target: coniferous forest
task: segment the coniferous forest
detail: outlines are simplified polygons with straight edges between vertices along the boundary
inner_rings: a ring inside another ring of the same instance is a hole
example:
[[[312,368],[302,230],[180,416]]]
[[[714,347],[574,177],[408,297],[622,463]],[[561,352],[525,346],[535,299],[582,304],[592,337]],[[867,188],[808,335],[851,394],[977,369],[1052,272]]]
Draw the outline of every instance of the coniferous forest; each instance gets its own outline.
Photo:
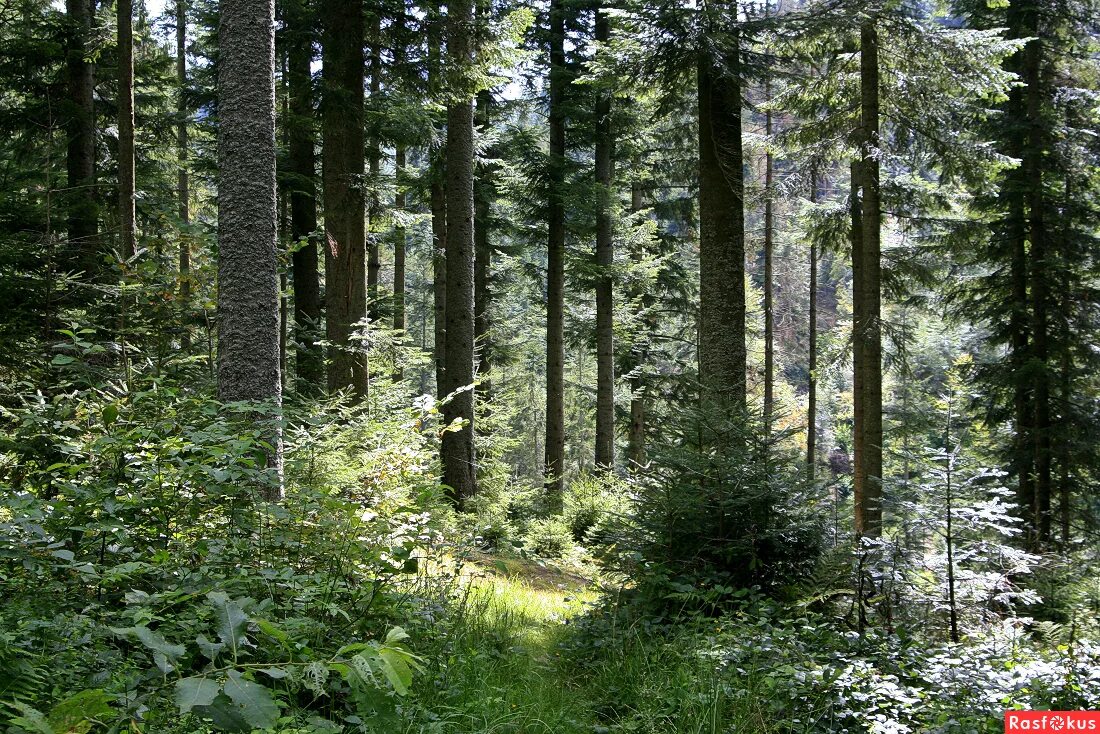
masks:
[[[0,731],[10,734],[282,732],[543,734],[1006,731],[1008,710],[1100,710],[1100,5],[1092,0],[179,0],[0,0]]]

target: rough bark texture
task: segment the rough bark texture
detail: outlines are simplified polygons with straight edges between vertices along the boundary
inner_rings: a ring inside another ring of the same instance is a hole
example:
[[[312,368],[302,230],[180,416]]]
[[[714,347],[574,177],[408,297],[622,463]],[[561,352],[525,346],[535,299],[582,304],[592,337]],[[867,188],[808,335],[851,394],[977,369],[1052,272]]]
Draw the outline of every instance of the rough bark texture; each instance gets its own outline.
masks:
[[[124,259],[129,259],[135,253],[135,161],[134,138],[134,92],[132,0],[116,0],[116,11],[118,57],[118,150],[119,184],[120,252]]]
[[[809,276],[809,297],[808,320],[809,324],[808,347],[808,365],[806,463],[810,480],[814,481],[816,472],[817,406],[817,301],[818,254],[816,237],[810,239]],[[816,168],[811,171],[809,199],[812,204],[816,204],[818,200],[818,177]]]
[[[178,247],[179,293],[180,303],[183,314],[181,344],[185,353],[191,345],[190,320],[191,280],[190,271],[190,240],[188,228],[190,220],[188,158],[188,112],[185,95],[187,82],[186,59],[186,0],[176,0],[176,61],[177,101],[177,164],[178,168],[177,183],[178,214],[181,224]]]
[[[472,98],[450,103],[447,112],[446,181],[447,224],[446,256],[447,264],[446,305],[446,365],[447,379],[452,390],[472,386],[474,373],[474,130],[474,108]],[[474,394],[472,388],[459,391],[444,407],[443,416],[447,425],[460,418],[465,423],[461,430],[444,432],[442,440],[443,481],[450,489],[452,498],[459,506],[476,490],[476,471],[474,451]],[[472,32],[473,6],[470,0],[453,0],[448,9],[448,59],[452,68],[463,69],[471,65],[473,44]]]
[[[883,438],[882,415],[881,278],[881,208],[879,187],[879,80],[877,31],[874,20],[865,20],[861,28],[861,85],[860,174],[862,194],[862,233],[859,257],[862,268],[859,290],[853,301],[860,304],[853,325],[853,339],[860,344],[860,353],[854,363],[854,370],[861,377],[856,389],[861,395],[860,409],[855,415],[855,431],[859,438],[856,447],[856,470],[854,480],[856,534],[878,538],[882,525],[882,450]]]
[[[477,353],[478,399],[486,404],[491,396],[490,376],[492,364],[491,319],[492,292],[490,287],[492,252],[490,237],[491,217],[491,207],[495,189],[494,180],[495,168],[491,163],[479,167],[475,191],[475,294],[475,342]],[[490,109],[492,105],[491,92],[484,90],[477,96],[477,110],[478,122],[485,135],[489,133],[491,125]],[[485,152],[492,159],[498,151],[491,149]]]
[[[700,381],[703,389],[703,404],[732,416],[744,413],[746,397],[746,379],[743,157],[741,122],[742,91],[737,77],[739,66],[738,51],[729,50],[728,73],[721,73],[715,60],[705,57],[700,59],[698,70],[699,128],[700,303],[698,360]]]
[[[94,97],[94,65],[87,60],[94,10],[94,0],[65,0],[68,18],[66,60],[68,99],[65,110],[67,143],[67,192],[68,266],[81,269],[87,277],[95,277],[100,267],[100,252],[97,234],[99,209],[95,193],[95,163],[96,157]]]
[[[296,387],[300,393],[313,395],[323,392],[325,375],[323,351],[317,343],[321,320],[321,297],[318,261],[316,194],[316,162],[314,132],[314,112],[311,68],[313,37],[311,18],[307,0],[287,0],[284,8],[287,44],[289,104],[287,165],[291,190],[290,211],[290,234],[295,246],[291,262],[294,294],[294,340],[296,347]]]
[[[224,0],[220,3],[218,92],[219,112],[218,143],[218,373],[219,399],[226,401],[271,401],[281,404],[281,386],[279,365],[279,279],[277,269],[276,223],[274,52],[274,0]],[[267,438],[274,448],[270,460],[281,473],[281,438],[276,423],[272,426]],[[270,490],[269,499],[278,499],[278,485]]]
[[[562,503],[565,447],[564,382],[564,301],[565,279],[565,214],[563,201],[565,154],[565,126],[564,95],[566,86],[564,11],[561,0],[551,0],[549,17],[550,27],[549,72],[549,187],[547,207],[548,223],[546,349],[546,400],[545,471],[548,509],[557,510]]]
[[[367,394],[367,368],[365,355],[357,351],[361,346],[352,339],[354,326],[366,317],[366,259],[364,229],[364,197],[362,185],[364,154],[363,109],[363,4],[354,0],[327,0],[322,4],[323,44],[322,157],[325,221],[327,338],[330,343],[328,386],[331,392],[350,387],[359,399]]]
[[[611,114],[611,95],[609,90],[599,90],[595,107],[595,176],[597,188],[596,235],[596,263],[599,270],[595,289],[596,303],[596,347],[597,365],[595,463],[597,471],[609,471],[614,468],[615,458],[615,390],[612,268],[614,259],[614,250],[612,210],[613,182],[613,136]],[[595,23],[595,41],[606,44],[610,36],[610,22],[606,13],[597,11]]]

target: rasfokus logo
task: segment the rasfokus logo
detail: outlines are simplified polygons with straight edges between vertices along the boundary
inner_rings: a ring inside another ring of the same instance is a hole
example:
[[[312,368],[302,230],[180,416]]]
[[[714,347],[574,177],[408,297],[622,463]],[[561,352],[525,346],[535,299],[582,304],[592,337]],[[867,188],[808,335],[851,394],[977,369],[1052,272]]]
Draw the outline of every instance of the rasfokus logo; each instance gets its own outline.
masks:
[[[1005,712],[1005,732],[1059,732],[1100,732],[1100,711],[1013,711]]]

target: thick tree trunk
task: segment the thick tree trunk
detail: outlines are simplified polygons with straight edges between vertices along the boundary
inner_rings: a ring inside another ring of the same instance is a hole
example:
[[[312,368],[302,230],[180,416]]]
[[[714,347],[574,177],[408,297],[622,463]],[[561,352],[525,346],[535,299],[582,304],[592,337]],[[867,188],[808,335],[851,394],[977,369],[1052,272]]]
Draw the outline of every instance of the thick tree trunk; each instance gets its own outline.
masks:
[[[187,74],[186,69],[186,0],[176,0],[176,65],[177,97],[177,161],[178,169],[177,184],[178,214],[181,225],[178,248],[179,293],[182,315],[182,326],[181,347],[186,354],[191,344],[190,305],[191,294],[190,235],[188,228],[190,221],[188,160],[188,111],[186,101]]]
[[[330,344],[328,386],[331,392],[351,387],[358,399],[366,398],[367,389],[367,368],[365,355],[358,351],[362,346],[352,339],[354,327],[366,317],[366,258],[364,232],[364,198],[362,184],[364,153],[363,108],[363,5],[353,0],[327,0],[322,4],[323,44],[322,157],[325,221],[327,338]]]
[[[116,7],[118,58],[118,148],[119,186],[120,253],[125,260],[131,258],[135,251],[135,179],[133,41],[132,0],[117,0]]]
[[[739,51],[734,47],[724,65],[703,57],[698,67],[699,125],[700,308],[698,360],[704,405],[714,406],[730,417],[744,415],[746,404],[746,376],[743,152],[741,124],[742,95],[739,79]]]
[[[860,174],[862,194],[862,239],[858,256],[862,269],[858,295],[854,299],[859,305],[859,311],[853,320],[853,340],[861,346],[853,367],[859,377],[856,389],[860,394],[860,408],[856,415],[856,471],[854,479],[855,511],[855,531],[861,536],[878,537],[882,532],[882,448],[883,438],[882,415],[881,318],[881,212],[879,174],[879,92],[878,37],[874,19],[864,20],[861,30],[861,85]]]
[[[564,95],[567,82],[565,62],[565,11],[560,0],[551,0],[549,18],[550,25],[549,80],[549,167],[547,284],[546,345],[546,408],[545,471],[548,508],[552,511],[560,510],[564,487],[565,427],[564,404],[564,302],[565,280],[565,213],[564,209],[565,139]]]
[[[460,418],[464,423],[462,430],[444,432],[442,440],[443,481],[450,489],[452,499],[460,506],[476,490],[476,468],[474,450],[474,394],[472,388],[474,373],[474,111],[472,98],[450,103],[447,114],[446,173],[447,228],[446,345],[446,369],[448,382],[452,389],[471,387],[458,392],[443,408],[444,423],[450,424]],[[473,6],[470,0],[452,0],[448,10],[448,55],[451,68],[468,68],[472,61],[473,41],[472,34]]]
[[[318,257],[316,195],[316,166],[312,77],[313,43],[312,19],[307,0],[287,0],[284,9],[286,24],[289,98],[288,143],[288,162],[291,190],[290,213],[290,232],[295,248],[292,255],[292,272],[294,296],[294,339],[296,346],[296,389],[303,394],[316,395],[324,390],[324,359],[322,349],[317,343],[321,321],[321,297]]]
[[[595,176],[597,188],[596,237],[596,264],[599,269],[596,286],[596,345],[597,367],[595,461],[597,471],[610,471],[614,469],[615,457],[615,382],[614,359],[613,290],[612,268],[614,260],[614,236],[612,215],[613,199],[613,135],[611,115],[611,95],[609,90],[599,90],[595,107]],[[606,44],[610,37],[610,22],[606,13],[597,9],[595,24],[595,41]]]
[[[70,256],[68,264],[82,270],[87,278],[95,277],[100,267],[100,252],[97,234],[99,208],[95,193],[96,136],[94,102],[94,66],[88,59],[94,12],[94,0],[65,0],[68,19],[66,58],[66,69],[69,98],[66,106],[67,164],[67,224]]]
[[[817,325],[818,253],[816,237],[812,237],[810,241],[809,274],[809,306],[808,365],[806,463],[810,481],[814,481],[816,472],[817,432]],[[818,175],[816,165],[811,171],[809,199],[812,204],[816,204],[818,200]]]
[[[489,233],[491,222],[491,210],[495,187],[493,180],[495,172],[492,163],[480,166],[475,187],[475,264],[474,283],[475,318],[474,329],[479,383],[477,393],[478,400],[486,404],[491,396],[490,376],[492,364],[491,324],[492,292],[490,286],[492,263],[492,249]],[[491,92],[484,90],[477,95],[477,113],[483,134],[489,134],[491,126]],[[488,150],[487,156],[494,157],[496,150]]]
[[[381,210],[377,189],[380,171],[381,151],[377,124],[372,122],[369,139],[368,165],[369,169],[368,217],[368,243],[367,285],[368,315],[371,323],[375,324],[381,317],[379,309],[380,250],[377,235]],[[382,68],[381,57],[381,14],[376,8],[372,13],[371,41],[369,62],[370,80],[370,92],[372,104],[376,103],[380,96]]]
[[[279,365],[279,280],[277,264],[276,225],[274,50],[274,0],[262,3],[251,0],[222,0],[220,4],[218,92],[219,96],[218,159],[218,374],[219,398],[224,401],[270,401],[281,405],[281,383]],[[265,422],[269,429],[266,438],[274,448],[269,461],[281,473],[281,434],[276,422]],[[268,499],[277,500],[281,493],[281,482],[267,488]]]

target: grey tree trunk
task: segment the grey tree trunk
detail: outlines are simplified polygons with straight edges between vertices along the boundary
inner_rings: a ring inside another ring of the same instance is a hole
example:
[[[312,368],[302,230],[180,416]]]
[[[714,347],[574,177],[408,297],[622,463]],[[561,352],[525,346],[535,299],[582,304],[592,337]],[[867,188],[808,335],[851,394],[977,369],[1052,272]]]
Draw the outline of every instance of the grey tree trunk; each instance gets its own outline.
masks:
[[[393,329],[397,331],[404,331],[406,326],[405,286],[406,270],[406,233],[404,225],[397,225],[394,231],[394,283],[393,306]],[[407,196],[405,192],[403,178],[406,165],[406,147],[399,144],[395,150],[395,189],[394,208],[396,212],[403,212],[407,205]]]
[[[134,92],[132,0],[116,0],[116,11],[118,57],[118,148],[120,240],[120,253],[125,260],[131,258],[135,251],[135,161],[134,138]]]
[[[611,269],[614,261],[613,202],[613,136],[611,114],[612,101],[610,91],[602,88],[598,93],[595,108],[595,176],[597,187],[596,237],[596,264],[599,269],[596,286],[596,341],[597,363],[595,462],[597,472],[614,470],[615,456],[615,382],[614,359],[613,286]],[[606,13],[597,8],[595,24],[595,41],[606,44],[610,37],[610,22]]]
[[[307,0],[287,0],[284,6],[287,44],[289,101],[288,138],[288,165],[291,190],[290,211],[290,233],[295,246],[291,262],[294,294],[294,339],[296,346],[296,388],[301,394],[316,395],[324,390],[324,357],[321,347],[317,344],[321,320],[321,299],[317,241],[316,180],[316,162],[314,132],[314,112],[311,68],[313,39],[312,16]]]
[[[443,408],[444,422],[450,424],[458,418],[465,422],[461,430],[444,432],[442,440],[443,481],[450,489],[452,499],[459,506],[476,492],[476,469],[474,447],[474,262],[474,109],[472,97],[450,103],[447,112],[446,174],[447,235],[446,246],[447,275],[446,292],[446,369],[448,382],[452,390],[461,388]],[[448,8],[448,60],[452,69],[468,69],[473,61],[473,4],[468,0],[453,0]]]
[[[218,89],[219,115],[218,138],[218,376],[219,398],[224,401],[267,401],[281,407],[281,383],[279,365],[279,284],[276,237],[274,0],[222,0],[220,4]],[[273,448],[268,460],[281,476],[281,436],[277,421],[266,422],[266,438]],[[269,500],[278,500],[281,495],[281,481],[264,487]]]
[[[177,184],[178,214],[181,224],[178,249],[179,291],[182,315],[182,327],[181,346],[184,352],[189,351],[191,343],[190,304],[191,295],[190,234],[187,228],[190,222],[188,156],[188,112],[186,100],[187,73],[186,68],[186,0],[176,0],[176,70],[177,92],[177,161],[178,169]]]
[[[731,416],[744,414],[746,404],[746,381],[744,219],[743,154],[741,123],[742,92],[738,78],[739,61],[736,46],[729,54],[724,73],[716,60],[701,57],[698,70],[699,127],[700,306],[698,360],[703,402]]]
[[[644,370],[647,359],[647,350],[642,349],[637,352],[632,371],[634,375],[631,387],[630,422],[628,431],[627,452],[631,470],[635,471],[644,465],[646,461],[646,383],[644,377]],[[644,198],[641,183],[636,179],[631,182],[631,212],[636,213],[644,209]]]
[[[549,13],[550,33],[549,70],[549,187],[547,207],[548,228],[546,344],[546,396],[545,475],[548,509],[555,513],[561,507],[564,487],[565,427],[564,404],[564,300],[565,278],[565,214],[563,200],[564,191],[565,143],[564,93],[566,84],[564,11],[561,0],[551,0]]]
[[[444,165],[437,152],[432,150],[430,169],[430,201],[432,240],[434,335],[433,344],[437,396],[442,399],[450,392],[446,370],[446,292],[447,276],[446,269],[447,205],[444,187]],[[429,20],[429,29],[427,58],[429,94],[433,96],[439,92],[441,42],[438,31],[440,22],[437,11],[433,10]]]
[[[881,213],[879,171],[879,87],[878,36],[874,19],[866,19],[861,26],[861,89],[860,166],[862,233],[858,255],[861,269],[858,294],[853,299],[859,309],[853,320],[853,340],[860,348],[854,359],[855,390],[860,396],[855,415],[856,445],[854,486],[855,508],[855,532],[860,536],[879,537],[882,526],[882,455],[883,433],[882,410],[881,281]]]
[[[764,321],[764,386],[763,411],[765,439],[770,437],[774,408],[774,282],[773,262],[774,242],[774,160],[770,146],[766,151],[765,171],[764,246],[764,268],[763,299]],[[770,141],[773,130],[773,118],[772,113],[769,108],[766,112],[766,135]],[[765,96],[770,103],[771,95],[770,77],[765,82]]]
[[[366,258],[364,228],[364,197],[362,185],[364,154],[363,107],[364,56],[363,51],[364,24],[362,3],[351,0],[327,0],[321,4],[323,32],[322,170],[325,223],[327,337],[330,344],[328,383],[331,392],[351,387],[358,400],[366,398],[368,383],[366,359],[352,336],[356,325],[366,317]]]
[[[100,253],[98,236],[98,221],[99,209],[95,193],[96,175],[96,140],[94,98],[94,66],[88,59],[94,12],[94,0],[65,0],[68,24],[66,38],[66,72],[69,98],[65,109],[67,144],[67,194],[66,199],[69,261],[68,265],[83,270],[86,277],[94,278],[100,269]]]

